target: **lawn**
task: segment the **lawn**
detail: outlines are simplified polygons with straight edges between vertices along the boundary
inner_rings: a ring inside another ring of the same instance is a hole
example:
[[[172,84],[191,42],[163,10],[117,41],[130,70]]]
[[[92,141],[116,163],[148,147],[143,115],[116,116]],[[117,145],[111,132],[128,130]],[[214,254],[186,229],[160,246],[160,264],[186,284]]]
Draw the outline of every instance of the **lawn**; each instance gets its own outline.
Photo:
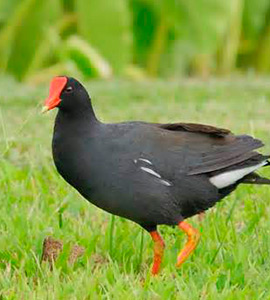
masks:
[[[196,216],[188,221],[199,229],[202,235],[200,243],[194,254],[178,271],[175,267],[177,253],[185,241],[185,235],[176,228],[159,226],[167,245],[165,258],[160,275],[154,278],[150,276],[153,246],[149,235],[134,223],[120,218],[114,218],[85,201],[78,193],[66,184],[56,171],[51,156],[51,140],[55,111],[41,116],[40,109],[43,101],[48,93],[48,85],[40,87],[23,86],[1,77],[0,120],[0,241],[0,299],[171,299],[191,300],[202,299],[270,299],[270,186],[240,186],[237,191],[207,212],[201,223]],[[90,92],[97,115],[105,122],[116,122],[126,120],[145,120],[153,122],[167,122],[184,121],[205,123],[231,129],[235,133],[251,134],[265,141],[264,153],[270,153],[270,81],[251,78],[227,81],[213,80],[202,82],[194,80],[174,81],[134,82],[120,81],[106,82],[92,81],[86,84]],[[50,236],[63,242],[63,250],[51,271],[47,263],[41,263],[43,239]],[[71,267],[66,260],[74,243],[84,247],[86,252]],[[263,174],[270,176],[270,170],[263,170]]]

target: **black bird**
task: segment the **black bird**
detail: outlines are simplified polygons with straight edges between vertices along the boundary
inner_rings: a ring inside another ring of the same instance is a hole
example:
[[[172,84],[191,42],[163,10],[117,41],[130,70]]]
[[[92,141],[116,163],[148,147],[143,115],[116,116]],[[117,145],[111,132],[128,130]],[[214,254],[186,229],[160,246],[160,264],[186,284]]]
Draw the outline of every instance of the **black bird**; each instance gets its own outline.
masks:
[[[85,88],[75,79],[63,76],[53,78],[51,83],[49,96],[45,103],[44,111],[58,107],[58,113],[56,117],[52,145],[54,162],[58,171],[67,182],[89,201],[95,205],[113,214],[132,220],[140,225],[149,232],[154,242],[154,259],[152,274],[157,274],[160,268],[165,245],[157,229],[157,225],[163,224],[170,225],[176,225],[187,234],[188,240],[185,246],[178,256],[177,263],[178,267],[185,261],[195,248],[199,240],[199,232],[183,220],[206,210],[232,192],[241,183],[262,184],[270,184],[270,180],[262,177],[255,173],[257,169],[269,165],[268,156],[260,154],[254,150],[263,146],[261,141],[247,135],[234,135],[228,130],[205,125],[189,123],[163,124],[140,122],[127,122],[111,124],[101,123],[95,115],[90,98]]]

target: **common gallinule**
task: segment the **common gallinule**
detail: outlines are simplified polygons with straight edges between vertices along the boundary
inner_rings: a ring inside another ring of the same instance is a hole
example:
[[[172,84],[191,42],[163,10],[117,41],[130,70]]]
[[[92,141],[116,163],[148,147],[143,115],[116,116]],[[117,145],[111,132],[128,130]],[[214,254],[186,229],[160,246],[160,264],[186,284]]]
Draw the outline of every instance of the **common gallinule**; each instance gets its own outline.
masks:
[[[187,234],[188,240],[183,249],[178,255],[177,264],[178,268],[195,249],[199,240],[199,232],[183,220],[210,208],[233,191],[240,183],[263,184],[270,184],[270,180],[262,177],[253,172],[261,167],[269,165],[268,157],[260,154],[254,150],[263,146],[261,141],[247,135],[234,135],[228,130],[205,125],[189,123],[163,124],[140,122],[127,122],[111,124],[103,124],[96,118],[91,104],[91,100],[85,88],[75,79],[63,76],[53,78],[51,83],[49,96],[45,103],[44,111],[59,107],[55,123],[52,148],[54,161],[57,169],[64,179],[76,189],[89,201],[95,205],[113,214],[132,220],[140,225],[149,232],[154,242],[154,261],[152,269],[152,274],[157,274],[160,268],[165,245],[157,229],[158,224],[176,225]]]

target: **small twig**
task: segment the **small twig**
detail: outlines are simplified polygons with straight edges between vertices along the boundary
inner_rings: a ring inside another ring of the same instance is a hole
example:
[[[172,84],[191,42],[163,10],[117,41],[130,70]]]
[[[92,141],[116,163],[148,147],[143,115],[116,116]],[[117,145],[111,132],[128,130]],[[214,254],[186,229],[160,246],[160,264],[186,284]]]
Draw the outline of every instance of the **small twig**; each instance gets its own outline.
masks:
[[[15,133],[15,136],[20,135],[24,128],[37,111],[37,109],[40,105],[40,103],[38,103],[34,109],[28,114],[26,118],[23,122],[21,126],[19,128]],[[13,141],[9,143],[7,140],[5,129],[3,121],[2,113],[0,110],[1,121],[2,129],[3,127],[4,136],[6,140],[6,148],[1,155],[3,157],[5,156],[14,144],[15,142]]]

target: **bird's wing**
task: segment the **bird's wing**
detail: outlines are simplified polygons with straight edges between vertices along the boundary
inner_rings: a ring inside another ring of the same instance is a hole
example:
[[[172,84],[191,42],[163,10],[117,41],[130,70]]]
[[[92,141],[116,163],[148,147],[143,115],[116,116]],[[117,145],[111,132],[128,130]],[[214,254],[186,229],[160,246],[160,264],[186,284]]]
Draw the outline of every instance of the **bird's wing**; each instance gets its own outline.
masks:
[[[170,123],[166,124],[155,124],[159,127],[166,130],[175,131],[185,131],[190,132],[203,133],[219,137],[223,137],[229,134],[231,134],[230,130],[221,128],[218,128],[213,126],[200,124],[192,123]]]
[[[263,143],[259,140],[246,135],[239,136],[232,136],[235,138],[232,140],[230,139],[226,144],[226,138],[223,145],[214,146],[213,144],[209,144],[209,150],[197,151],[196,155],[198,159],[196,163],[191,165],[188,174],[192,175],[211,172],[223,169],[237,164],[242,162],[247,161],[255,156],[258,156],[258,152],[252,151],[263,146]]]
[[[193,175],[212,172],[226,168],[247,160],[259,154],[253,150],[260,148],[264,145],[261,141],[248,135],[234,135],[229,130],[213,127],[213,126],[189,123],[177,123],[175,124],[154,124],[159,128],[177,133],[179,132],[179,140],[182,140],[179,144],[179,150],[186,152],[186,160],[185,162],[188,167],[188,174]],[[174,149],[178,148],[173,142]]]

